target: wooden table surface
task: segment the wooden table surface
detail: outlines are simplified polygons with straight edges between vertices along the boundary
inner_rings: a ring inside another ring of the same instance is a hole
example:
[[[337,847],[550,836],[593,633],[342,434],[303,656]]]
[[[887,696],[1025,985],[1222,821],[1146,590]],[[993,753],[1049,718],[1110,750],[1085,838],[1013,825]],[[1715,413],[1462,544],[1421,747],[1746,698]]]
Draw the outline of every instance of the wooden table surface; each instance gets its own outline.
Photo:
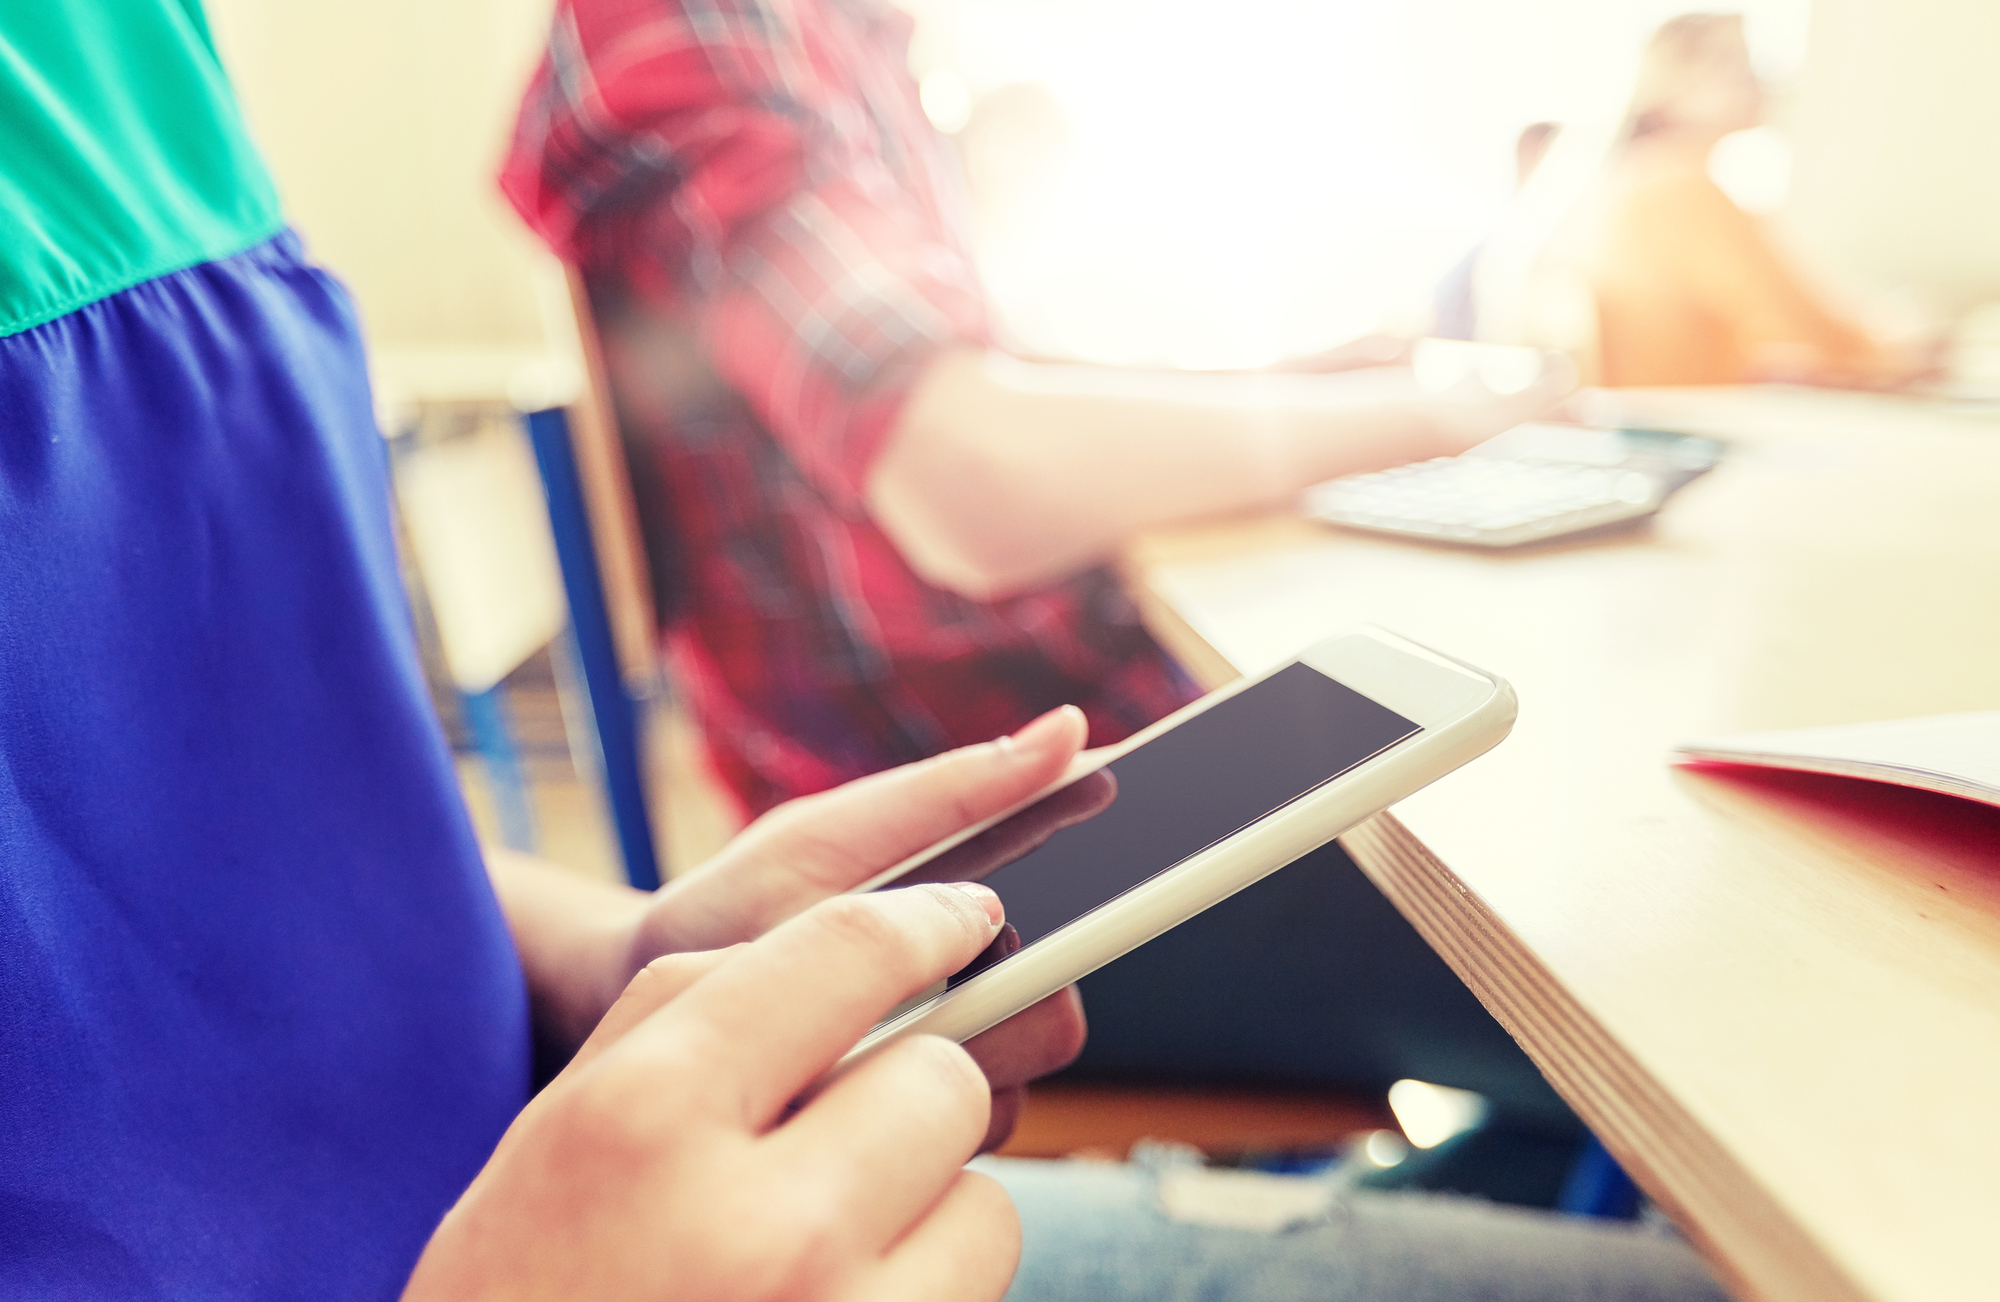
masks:
[[[1519,1040],[1644,1187],[1697,1239],[1743,1298],[1941,1302],[2000,1300],[2000,808],[1845,781],[1673,767],[1673,743],[1713,734],[2000,708],[2000,419],[1883,398],[1776,391],[1689,391],[1628,394],[1629,422],[1725,434],[1732,456],[1640,532],[1495,556],[1404,544],[1273,517],[1187,528],[1138,540],[1127,556],[1128,577],[1157,632],[1210,682],[1276,663],[1341,626],[1373,621],[1504,675],[1521,694],[1518,728],[1499,749],[1345,837],[1349,850]]]

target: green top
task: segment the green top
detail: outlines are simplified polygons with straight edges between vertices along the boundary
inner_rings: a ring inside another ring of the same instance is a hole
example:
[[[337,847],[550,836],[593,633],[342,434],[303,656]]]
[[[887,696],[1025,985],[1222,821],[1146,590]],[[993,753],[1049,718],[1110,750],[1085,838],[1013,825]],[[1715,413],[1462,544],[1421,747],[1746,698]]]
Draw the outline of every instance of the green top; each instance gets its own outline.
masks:
[[[197,0],[7,0],[0,8],[0,337],[28,329],[148,279],[241,251],[277,233],[283,223],[275,190],[250,141]]]

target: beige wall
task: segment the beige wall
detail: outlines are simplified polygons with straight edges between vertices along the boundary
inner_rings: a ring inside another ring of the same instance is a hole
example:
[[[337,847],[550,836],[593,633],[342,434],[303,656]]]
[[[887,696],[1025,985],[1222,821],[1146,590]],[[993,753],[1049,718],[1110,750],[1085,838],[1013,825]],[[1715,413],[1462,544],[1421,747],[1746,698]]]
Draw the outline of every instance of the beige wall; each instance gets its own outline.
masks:
[[[1947,318],[1977,303],[2000,300],[2000,4],[1993,0],[1816,0],[1807,63],[1796,106],[1794,175],[1788,221],[1814,259],[1865,287],[1905,291],[1927,310]]]
[[[534,244],[495,193],[492,178],[518,98],[541,45],[549,0],[207,0],[213,25],[258,140],[270,160],[289,211],[319,259],[340,273],[357,293],[374,347],[398,349],[475,348],[539,349],[543,344]]]
[[[543,347],[536,248],[498,198],[491,179],[522,86],[540,48],[550,0],[208,0],[219,41],[294,218],[319,256],[353,285],[378,349]],[[1796,160],[1788,220],[1812,261],[1864,289],[1906,291],[1930,312],[1947,317],[2000,292],[2000,0],[1815,0],[1808,58],[1795,113]]]

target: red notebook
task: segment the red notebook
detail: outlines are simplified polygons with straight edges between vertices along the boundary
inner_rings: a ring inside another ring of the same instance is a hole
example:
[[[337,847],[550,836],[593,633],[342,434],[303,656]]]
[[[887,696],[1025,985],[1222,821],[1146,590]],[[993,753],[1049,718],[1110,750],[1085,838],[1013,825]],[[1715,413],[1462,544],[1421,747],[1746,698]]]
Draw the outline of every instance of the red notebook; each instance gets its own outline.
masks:
[[[1931,791],[2000,807],[2000,710],[1740,735],[1684,743],[1676,748],[1678,756],[1690,760],[1766,767],[1866,779]]]

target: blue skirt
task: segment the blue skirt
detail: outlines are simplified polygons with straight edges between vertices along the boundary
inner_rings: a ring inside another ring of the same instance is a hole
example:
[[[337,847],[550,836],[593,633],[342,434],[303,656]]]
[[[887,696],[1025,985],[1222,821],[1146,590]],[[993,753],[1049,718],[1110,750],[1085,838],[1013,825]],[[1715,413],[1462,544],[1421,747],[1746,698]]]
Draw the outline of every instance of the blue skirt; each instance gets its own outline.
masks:
[[[394,553],[385,470],[351,303],[287,233],[235,257],[161,277],[0,342],[0,1297],[394,1298],[437,1220],[482,1164],[529,1090],[532,1051],[522,977],[455,786],[450,757],[426,694]]]

